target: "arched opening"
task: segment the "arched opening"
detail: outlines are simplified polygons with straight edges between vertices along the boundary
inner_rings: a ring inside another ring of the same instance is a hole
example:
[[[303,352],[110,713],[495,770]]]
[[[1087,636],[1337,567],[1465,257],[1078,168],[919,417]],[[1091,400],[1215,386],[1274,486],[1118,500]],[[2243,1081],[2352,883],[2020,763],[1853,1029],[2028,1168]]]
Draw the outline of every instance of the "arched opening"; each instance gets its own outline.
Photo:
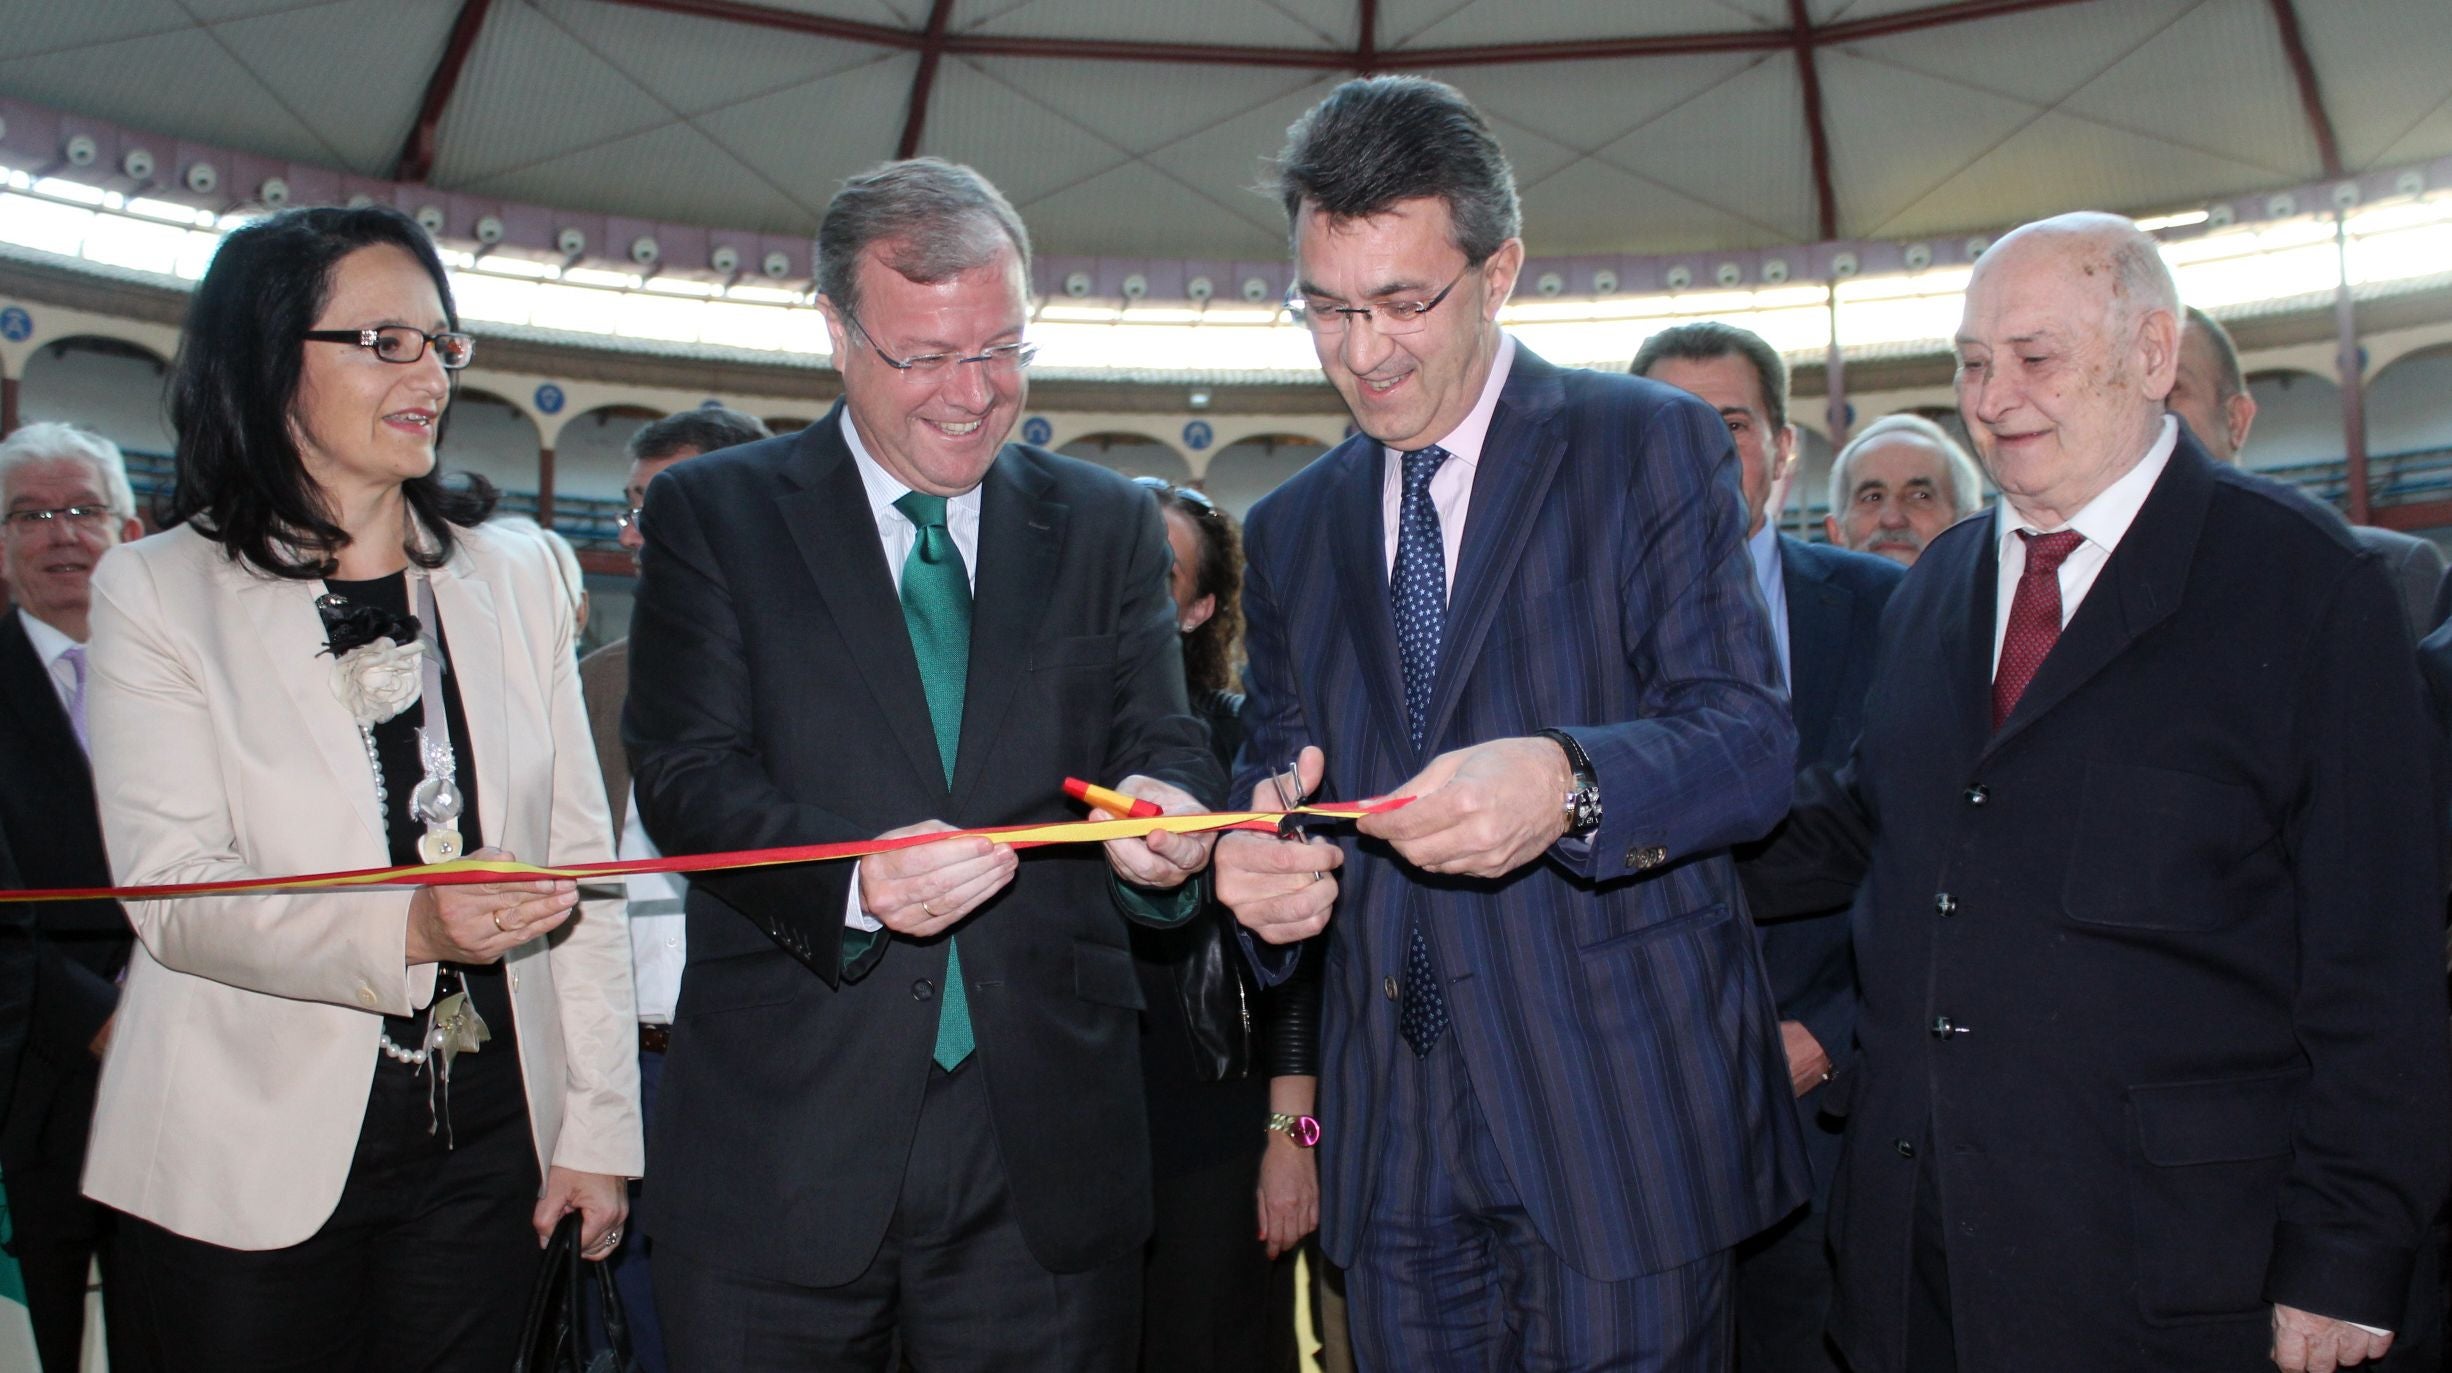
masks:
[[[1212,498],[1240,519],[1261,496],[1274,489],[1328,450],[1330,445],[1310,436],[1297,434],[1274,434],[1246,437],[1220,448],[1207,467],[1203,487]]]
[[[1130,432],[1118,431],[1097,433],[1079,437],[1060,446],[1058,452],[1132,476],[1156,476],[1177,484],[1190,483],[1192,475],[1189,466],[1175,449],[1152,436]]]
[[[531,514],[539,484],[539,430],[526,413],[501,396],[479,389],[463,387],[455,394],[447,415],[440,455],[444,468],[481,475],[505,492],[523,496]]]
[[[572,417],[560,430],[554,442],[554,526],[582,550],[617,550],[620,517],[628,507],[623,491],[629,467],[627,445],[636,431],[665,412],[634,404],[618,403],[600,406]]]
[[[66,422],[91,430],[121,446],[140,511],[151,512],[156,499],[172,485],[175,436],[169,422],[165,390],[169,361],[145,346],[104,335],[79,335],[48,342],[28,357],[19,386],[18,422]]]
[[[2345,458],[2341,392],[2333,379],[2302,371],[2280,371],[2251,375],[2248,387],[2259,408],[2247,442],[2239,454],[2242,465],[2258,470],[2340,462]]]

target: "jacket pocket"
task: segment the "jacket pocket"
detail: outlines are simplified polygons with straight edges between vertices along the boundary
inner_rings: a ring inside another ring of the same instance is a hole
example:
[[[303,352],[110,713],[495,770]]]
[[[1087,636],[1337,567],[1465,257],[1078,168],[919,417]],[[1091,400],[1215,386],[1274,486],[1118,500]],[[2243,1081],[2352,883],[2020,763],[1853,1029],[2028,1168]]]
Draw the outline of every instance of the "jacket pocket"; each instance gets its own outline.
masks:
[[[791,1001],[816,979],[810,969],[788,954],[774,950],[687,964],[675,1011],[676,1021]]]
[[[2259,822],[2249,789],[2176,770],[2094,761],[2087,765],[2064,877],[2063,908],[2071,919],[2091,924],[2184,932],[2215,930],[2234,914],[2234,904],[2222,898],[2231,876],[2251,851]]]
[[[1731,915],[1727,903],[1714,903],[1707,906],[1662,918],[1638,927],[1578,945],[1578,957],[1587,958],[1647,943],[1674,933],[1724,921]]]
[[[2150,1324],[2167,1325],[2260,1316],[2282,1184],[2293,1159],[2293,1108],[2303,1069],[2241,1078],[2132,1087],[2127,1094],[2132,1156],[2128,1169],[2133,1250],[2141,1314]]]
[[[1079,667],[1111,667],[1116,659],[1117,635],[1109,634],[1061,637],[1041,641],[1033,646],[1029,660],[1029,670],[1034,671]]]
[[[1136,967],[1129,952],[1123,948],[1077,941],[1074,945],[1074,990],[1077,997],[1088,1002],[1137,1011],[1146,1007]]]

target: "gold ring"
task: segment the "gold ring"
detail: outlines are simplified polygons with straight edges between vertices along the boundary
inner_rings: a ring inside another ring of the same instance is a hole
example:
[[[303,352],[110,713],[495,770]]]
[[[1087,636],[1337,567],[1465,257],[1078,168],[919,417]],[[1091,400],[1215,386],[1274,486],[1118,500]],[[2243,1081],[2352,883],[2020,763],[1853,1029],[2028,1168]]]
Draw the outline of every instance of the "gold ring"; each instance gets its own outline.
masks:
[[[496,913],[489,916],[498,932],[507,934],[507,930],[502,923],[499,914]]]
[[[935,918],[935,914],[928,901],[923,901],[922,906],[923,912],[931,918]]]

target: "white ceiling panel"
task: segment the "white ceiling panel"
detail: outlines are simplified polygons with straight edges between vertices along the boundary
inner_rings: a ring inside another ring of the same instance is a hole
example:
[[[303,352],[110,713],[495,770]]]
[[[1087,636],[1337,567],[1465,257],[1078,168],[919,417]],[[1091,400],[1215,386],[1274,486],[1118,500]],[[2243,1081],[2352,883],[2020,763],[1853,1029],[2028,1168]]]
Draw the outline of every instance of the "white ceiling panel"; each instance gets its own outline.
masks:
[[[1347,46],[1353,42],[1356,12],[1351,4],[1317,5],[1284,4],[1274,0],[1238,0],[1228,5],[1209,0],[1034,0],[1026,4],[957,4],[948,27],[954,32],[1005,36],[1067,34],[1130,42],[1157,42],[1304,48]]]
[[[1760,239],[1756,227],[1661,183],[1606,163],[1587,158],[1523,191],[1527,251],[1540,257],[1619,253],[1696,251]]]
[[[1057,194],[1037,198],[1019,207],[1041,251],[1126,256],[1269,258],[1284,253],[1285,237],[1243,218],[1224,215],[1211,197],[1190,192],[1182,183],[1147,164],[1129,163],[1080,181]],[[1150,254],[1151,244],[1184,244],[1170,253]],[[1268,206],[1249,196],[1264,213]]]
[[[973,166],[998,185],[1017,206],[1069,189],[1131,160],[1132,152],[1110,133],[1075,122],[1054,107],[1008,85],[966,59],[948,59],[939,66],[924,140],[924,152]]]
[[[1944,26],[1847,45],[1840,50],[2041,105],[2051,105],[2123,61],[2129,54],[2196,8],[2202,0],[2117,0]],[[2186,68],[2168,74],[2175,83],[2192,89],[2203,83]]]
[[[930,6],[929,0],[756,0],[762,7],[829,18],[917,30],[924,27]],[[987,0],[957,0],[958,7],[967,8],[991,2]]]
[[[565,38],[581,46],[662,102],[683,113],[696,113],[776,92],[874,62],[891,51],[875,45],[721,23],[596,0],[527,0],[539,13],[552,21]]]
[[[2409,129],[2400,139],[2382,149],[2372,161],[2376,166],[2389,167],[2435,159],[2452,153],[2452,95],[2447,95],[2446,100]]]
[[[117,5],[61,3],[56,0],[0,0],[0,60],[69,54],[82,47],[176,32],[194,27],[194,19],[173,0],[125,0]]]
[[[2355,170],[2450,154],[2452,145],[2440,117],[2443,101],[2452,91],[2452,4],[2444,0],[2358,0],[2355,4],[2301,2],[2297,9],[2345,164]],[[2421,135],[2434,129],[2432,141]]]
[[[340,148],[266,92],[254,76],[203,28],[190,27],[149,36],[81,47],[72,53],[0,61],[0,92],[67,111],[110,120],[169,137],[184,137],[281,157],[342,166],[348,161]],[[215,99],[199,100],[197,91],[215,91]]]
[[[1819,68],[1832,156],[1832,175],[1841,236],[1870,232],[1920,201],[2042,112],[2034,104],[1834,49],[1819,56]],[[1983,208],[1970,206],[1971,227],[1982,222]]]
[[[893,157],[910,86],[919,59],[909,54],[881,54],[865,65],[829,77],[692,118],[691,123],[783,195],[814,212],[794,232],[810,227],[843,179]],[[884,109],[894,112],[890,120],[877,117]],[[740,225],[778,230],[773,225]]]
[[[818,217],[735,159],[706,136],[684,126],[668,125],[571,153],[507,174],[451,186],[457,192],[545,204],[566,210],[645,215],[666,220],[775,233],[812,233]],[[653,167],[653,198],[643,202],[635,186],[641,167]],[[615,245],[597,244],[599,251],[615,251]]]
[[[1727,238],[1718,246],[1748,247],[1815,240],[1819,235],[1809,142],[1802,110],[1800,81],[1793,62],[1765,61],[1751,66],[1597,153],[1602,161],[1646,177],[1750,227],[1746,234]],[[1649,225],[1630,224],[1624,252],[1662,251],[1651,243]]]
[[[388,176],[415,122],[427,82],[448,41],[453,15],[447,7],[401,6],[394,0],[337,0],[333,3],[215,25],[212,35],[287,108],[312,127],[342,155],[345,167],[365,175]]]
[[[1196,132],[1145,155],[1146,162],[1201,192],[1206,212],[1201,233],[1170,250],[1153,238],[1149,251],[1158,256],[1278,258],[1286,251],[1287,224],[1278,202],[1257,190],[1268,180],[1270,162],[1283,150],[1287,126],[1331,90],[1336,79],[1323,77],[1237,116]]]
[[[590,149],[674,122],[675,112],[577,39],[550,9],[522,3],[495,6],[469,59],[441,127],[441,148],[434,174],[438,184],[460,185],[489,179],[569,153]]]
[[[1457,86],[1486,116],[1529,129],[1578,152],[1600,149],[1636,132],[1766,60],[1757,54],[1719,54],[1695,58],[1610,60],[1446,69],[1431,73]]]
[[[1904,236],[2008,226],[2062,212],[2085,209],[2136,210],[2167,207],[2272,184],[2266,171],[2068,115],[2045,114],[1885,222],[1861,227],[1876,236]]]
[[[2142,43],[2133,53],[2067,97],[2061,111],[2210,152],[2262,170],[2274,180],[2321,176],[2323,170],[2266,0],[2206,0]],[[2177,71],[2192,72],[2196,80],[2173,80]]]
[[[1381,0],[1378,12],[1379,43],[1382,48],[1426,48],[1767,30],[1786,27],[1784,0],[1642,0],[1638,3],[1597,4],[1527,4],[1517,0]]]
[[[1318,87],[1318,73],[1280,69],[1239,67],[1204,71],[1189,81],[1183,68],[1153,65],[989,58],[963,60],[970,69],[1083,126],[1103,130],[1120,146],[1138,152],[1161,147]]]

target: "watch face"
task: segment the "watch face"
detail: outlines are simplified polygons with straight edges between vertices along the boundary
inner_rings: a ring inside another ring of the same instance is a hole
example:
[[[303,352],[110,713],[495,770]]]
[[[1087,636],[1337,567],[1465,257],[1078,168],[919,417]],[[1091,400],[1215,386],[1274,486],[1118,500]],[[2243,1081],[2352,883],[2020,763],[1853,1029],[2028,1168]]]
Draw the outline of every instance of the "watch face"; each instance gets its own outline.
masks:
[[[1321,1136],[1321,1126],[1315,1118],[1306,1115],[1297,1117],[1288,1133],[1295,1143],[1303,1147],[1308,1148],[1316,1146]]]

